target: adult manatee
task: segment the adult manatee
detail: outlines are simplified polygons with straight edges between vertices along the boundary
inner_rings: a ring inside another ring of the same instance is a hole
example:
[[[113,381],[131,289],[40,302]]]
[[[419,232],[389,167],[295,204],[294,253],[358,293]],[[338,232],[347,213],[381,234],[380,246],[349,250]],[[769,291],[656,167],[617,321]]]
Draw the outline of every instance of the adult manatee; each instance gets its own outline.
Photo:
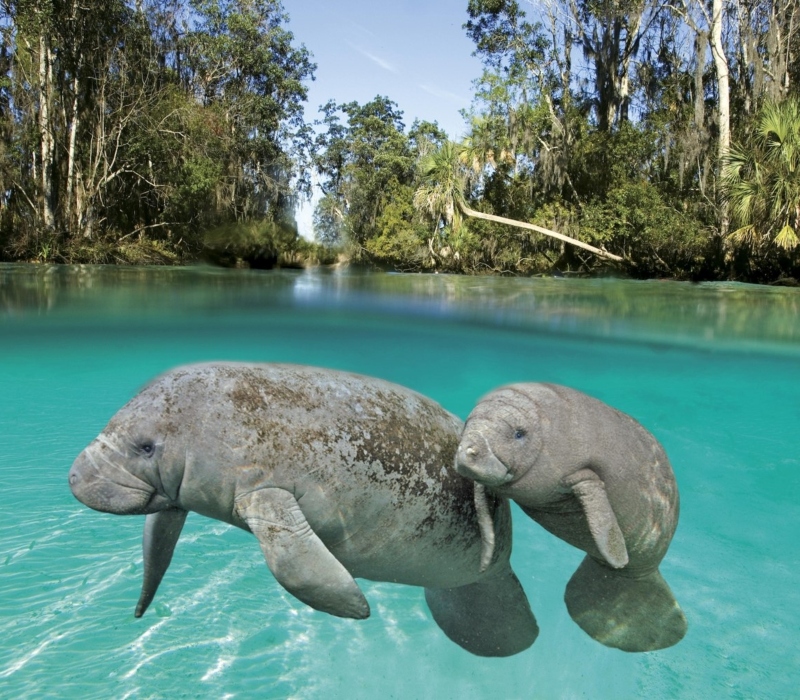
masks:
[[[73,493],[83,504],[100,511],[118,514],[147,514],[144,531],[144,582],[135,614],[139,618],[149,605],[170,562],[188,510],[252,531],[258,540],[270,571],[287,591],[317,610],[346,618],[366,619],[371,610],[354,577],[422,586],[435,621],[452,640],[477,656],[508,656],[530,647],[539,631],[522,588],[510,567],[511,523],[507,501],[498,499],[476,512],[472,482],[451,471],[463,423],[438,404],[408,389],[377,379],[327,369],[275,364],[210,363],[180,367],[155,379],[116,414],[102,432],[75,460],[68,478]],[[483,548],[480,532],[496,531],[495,549]],[[482,554],[489,567],[479,573]]]
[[[606,645],[629,651],[655,650],[676,644],[687,631],[686,619],[658,568],[669,546],[678,521],[679,497],[673,472],[663,448],[653,436],[631,417],[579,391],[551,384],[522,383],[499,388],[481,399],[467,419],[457,454],[456,470],[497,495],[515,500],[528,515],[553,534],[588,553],[566,587],[565,600],[570,615],[590,636]]]

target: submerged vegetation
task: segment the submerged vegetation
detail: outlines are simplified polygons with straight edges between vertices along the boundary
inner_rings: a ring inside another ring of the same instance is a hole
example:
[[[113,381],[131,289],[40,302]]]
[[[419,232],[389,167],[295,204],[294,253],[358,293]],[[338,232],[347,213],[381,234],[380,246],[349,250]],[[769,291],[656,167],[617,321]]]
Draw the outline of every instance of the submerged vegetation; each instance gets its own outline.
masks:
[[[314,126],[303,121],[304,86],[316,69],[308,52],[292,35],[279,0],[152,0],[96,2],[0,0],[0,259],[63,262],[175,263],[201,259],[225,265],[264,267],[350,260],[399,270],[514,273],[617,271],[634,276],[790,282],[800,276],[800,0],[617,1],[539,0],[523,5],[516,0],[465,0],[465,28],[484,67],[465,117],[468,135],[457,143],[435,123],[415,121],[408,127],[396,103],[382,95],[364,104],[328,102]],[[293,214],[301,198],[310,196],[313,172],[323,192],[315,213],[316,243],[302,240]]]

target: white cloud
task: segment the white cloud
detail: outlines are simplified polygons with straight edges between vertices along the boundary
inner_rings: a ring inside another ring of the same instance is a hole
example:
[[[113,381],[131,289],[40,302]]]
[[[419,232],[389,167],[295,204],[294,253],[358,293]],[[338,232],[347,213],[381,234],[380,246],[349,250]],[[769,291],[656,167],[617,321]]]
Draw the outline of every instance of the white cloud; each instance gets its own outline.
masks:
[[[387,61],[359,47],[349,43],[350,47],[370,60],[381,68],[395,74],[399,74],[398,69],[393,65]]]

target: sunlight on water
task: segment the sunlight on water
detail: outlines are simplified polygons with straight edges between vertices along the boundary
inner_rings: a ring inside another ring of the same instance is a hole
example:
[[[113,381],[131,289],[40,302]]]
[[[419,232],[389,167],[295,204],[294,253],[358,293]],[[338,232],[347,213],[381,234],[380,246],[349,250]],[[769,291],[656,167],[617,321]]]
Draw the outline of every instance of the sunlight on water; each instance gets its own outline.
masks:
[[[0,266],[0,607],[0,697],[72,698],[651,698],[794,698],[800,675],[800,588],[796,585],[800,562],[800,406],[800,290],[611,280],[511,279],[354,273],[74,268]],[[679,645],[661,652],[628,654],[601,646],[583,633],[566,614],[562,591],[583,554],[550,536],[514,506],[514,564],[542,630],[533,648],[506,660],[473,657],[446,639],[430,618],[421,589],[359,580],[373,612],[364,622],[342,620],[311,610],[282,590],[269,573],[254,537],[192,513],[154,603],[142,619],[132,617],[142,580],[141,518],[96,514],[73,499],[66,478],[70,463],[117,409],[151,377],[179,363],[214,359],[295,362],[345,369],[383,377],[427,394],[464,418],[483,393],[510,381],[553,381],[583,390],[634,416],[662,441],[673,464],[681,492],[681,523],[661,569],[689,619],[689,633]]]

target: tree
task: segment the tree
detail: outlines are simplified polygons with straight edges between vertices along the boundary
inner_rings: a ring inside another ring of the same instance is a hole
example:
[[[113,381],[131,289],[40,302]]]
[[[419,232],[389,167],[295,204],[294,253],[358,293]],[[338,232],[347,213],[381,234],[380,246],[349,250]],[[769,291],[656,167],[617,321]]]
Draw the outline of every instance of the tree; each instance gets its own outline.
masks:
[[[5,233],[6,256],[98,261],[131,259],[125,252],[138,246],[170,251],[169,260],[188,250],[195,256],[206,230],[234,222],[247,223],[247,231],[269,231],[267,238],[283,240],[285,231],[293,230],[292,213],[297,192],[307,186],[308,127],[303,121],[304,82],[315,70],[307,51],[284,26],[287,19],[278,0],[142,0],[133,4],[123,0],[46,2],[42,0],[2,0],[0,7],[0,71],[0,132],[3,155],[0,225]],[[250,225],[264,219],[269,225]]]
[[[789,94],[793,44],[800,29],[800,3],[796,0],[740,0],[735,3],[726,3],[721,0],[682,0],[676,9],[695,33],[699,47],[709,46],[716,80],[713,110],[717,126],[715,173],[721,173],[731,147],[732,134],[738,129],[744,132],[752,127],[752,116],[766,100],[780,102]],[[729,223],[728,200],[724,195],[719,203],[719,231],[723,236],[727,235]],[[702,57],[698,54],[698,71]]]
[[[396,257],[398,249],[391,241],[400,237],[406,241],[406,249],[412,248],[417,234],[405,235],[416,230],[411,202],[415,160],[414,147],[427,149],[440,135],[438,128],[425,122],[412,127],[413,139],[405,133],[402,113],[394,102],[383,96],[378,96],[364,105],[352,102],[339,105],[332,101],[321,108],[323,119],[318,123],[327,129],[317,138],[315,163],[320,176],[323,195],[315,214],[318,237],[326,242],[344,241],[351,246],[355,258],[372,256],[381,259]]]
[[[573,37],[592,67],[594,82],[589,97],[594,105],[598,129],[602,131],[612,130],[628,120],[632,94],[631,85],[631,68],[644,34],[664,7],[662,3],[651,0],[569,0],[569,11],[573,20]]]
[[[722,41],[722,25],[723,21],[722,0],[713,0],[711,16],[709,20],[712,53],[716,70],[718,91],[717,99],[718,125],[719,130],[718,141],[718,163],[722,164],[728,156],[731,136],[730,121],[730,102],[729,69],[728,61]],[[720,219],[720,231],[723,236],[728,233],[728,212],[723,199],[723,203]]]
[[[425,155],[419,163],[419,177],[420,183],[414,195],[414,205],[429,215],[433,221],[435,232],[442,226],[449,227],[456,233],[461,227],[461,216],[466,205],[465,193],[469,180],[469,171],[465,162],[465,150],[454,142],[448,140],[435,150]]]
[[[315,67],[305,47],[294,47],[292,33],[283,27],[286,17],[278,0],[192,0],[191,5],[197,17],[186,38],[187,50],[186,68],[190,75],[190,85],[205,107],[218,105],[224,113],[226,126],[231,135],[231,151],[223,180],[226,189],[217,192],[217,200],[228,207],[236,219],[280,215],[291,202],[291,182],[298,174],[291,153],[292,149],[303,149],[307,137],[302,118],[302,103],[307,94],[303,81],[311,76]]]
[[[784,250],[794,250],[800,243],[800,131],[800,103],[795,97],[780,103],[767,103],[761,111],[754,136],[749,144],[734,146],[726,159],[723,174],[723,186],[735,222],[740,226],[729,235],[734,241],[747,244],[754,248],[772,245]]]
[[[622,261],[621,257],[578,240],[536,225],[474,210],[467,205],[464,194],[468,181],[467,170],[464,160],[465,149],[452,142],[446,142],[441,148],[422,159],[420,166],[420,184],[414,195],[415,206],[429,214],[438,227],[441,224],[448,226],[457,234],[461,227],[461,215],[541,233],[545,235],[589,251],[601,257],[616,261]]]

